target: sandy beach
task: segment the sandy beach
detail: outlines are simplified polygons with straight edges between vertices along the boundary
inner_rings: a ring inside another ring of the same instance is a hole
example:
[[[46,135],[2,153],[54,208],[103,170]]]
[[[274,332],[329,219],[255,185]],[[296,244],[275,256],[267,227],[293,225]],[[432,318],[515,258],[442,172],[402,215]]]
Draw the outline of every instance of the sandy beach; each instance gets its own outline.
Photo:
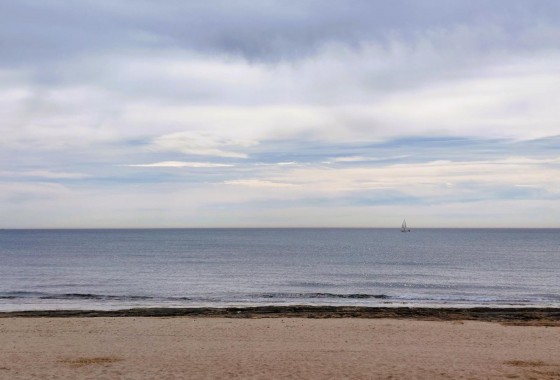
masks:
[[[527,322],[489,322],[478,320],[426,320],[422,318],[287,318],[277,313],[274,318],[181,317],[53,317],[29,318],[4,315],[0,320],[0,379],[209,379],[230,378],[253,379],[325,379],[329,378],[360,379],[386,379],[517,378],[560,379],[560,328],[556,321],[531,320]]]

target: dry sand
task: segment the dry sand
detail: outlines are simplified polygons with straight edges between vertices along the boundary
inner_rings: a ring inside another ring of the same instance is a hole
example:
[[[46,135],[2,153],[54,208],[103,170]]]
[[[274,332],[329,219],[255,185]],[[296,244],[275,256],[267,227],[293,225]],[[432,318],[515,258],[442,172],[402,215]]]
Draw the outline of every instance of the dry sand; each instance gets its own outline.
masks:
[[[424,321],[418,320],[345,318],[340,319],[270,318],[250,319],[177,317],[173,318],[147,317],[105,318],[27,318],[9,317],[0,319],[0,379],[216,379],[231,378],[254,379],[396,379],[517,378],[560,379],[560,326],[516,326],[476,321]]]

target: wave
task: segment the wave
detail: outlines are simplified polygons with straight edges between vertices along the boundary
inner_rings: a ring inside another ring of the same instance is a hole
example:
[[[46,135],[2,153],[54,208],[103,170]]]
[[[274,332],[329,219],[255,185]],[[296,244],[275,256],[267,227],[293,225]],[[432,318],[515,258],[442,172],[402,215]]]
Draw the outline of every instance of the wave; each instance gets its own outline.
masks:
[[[116,295],[85,293],[57,293],[25,292],[21,291],[17,292],[0,293],[0,299],[12,299],[31,298],[45,300],[104,300],[108,301],[112,300],[119,301],[140,301],[144,300],[149,301],[187,301],[196,299],[194,297],[174,296],[166,297],[162,296],[126,295]],[[358,293],[344,294],[323,292],[303,293],[273,293],[253,294],[242,296],[242,298],[259,299],[385,299],[390,297],[383,294],[370,294]]]
[[[153,299],[153,297],[147,296],[129,296],[109,295],[105,295],[85,293],[66,293],[64,294],[57,294],[47,295],[39,297],[40,299],[53,300],[70,300],[74,299],[85,300],[148,300]]]
[[[50,301],[63,301],[71,303],[87,304],[91,302],[96,304],[103,303],[116,305],[132,303],[136,305],[154,305],[171,304],[187,306],[201,303],[216,306],[238,304],[242,303],[260,305],[270,303],[311,304],[333,304],[356,305],[397,304],[416,305],[420,304],[443,305],[524,305],[557,304],[560,300],[560,296],[553,294],[528,294],[515,296],[479,295],[451,294],[447,295],[439,294],[390,294],[314,292],[276,292],[235,294],[227,293],[211,295],[168,296],[100,294],[92,293],[52,293],[17,291],[11,292],[0,292],[0,300],[4,305],[22,302],[27,305],[35,303],[44,304]]]
[[[267,293],[258,295],[257,297],[264,298],[270,298],[293,299],[306,299],[310,298],[312,299],[321,298],[346,299],[386,299],[390,297],[383,294],[374,294],[354,293],[350,294],[328,293],[324,293],[316,292],[314,293]]]
[[[152,300],[173,301],[188,301],[192,299],[189,297],[159,297],[135,295],[114,295],[85,293],[62,293],[58,294],[35,292],[30,292],[18,291],[14,292],[0,293],[0,300],[27,299],[56,300],[88,300],[111,301],[148,301]]]
[[[346,299],[350,304],[364,300],[382,300],[383,304],[405,304],[410,305],[421,304],[444,305],[517,305],[546,304],[556,303],[560,300],[559,296],[543,294],[535,295],[525,295],[516,297],[481,295],[467,295],[453,294],[447,295],[427,294],[423,295],[417,294],[396,294],[392,295],[380,294],[354,293],[347,294],[343,293],[325,293],[327,292],[307,293],[303,292],[299,293],[268,293],[252,295],[250,298],[261,303],[263,299],[268,299],[276,301],[286,301],[305,302],[306,300],[316,303],[312,300],[323,299],[325,303],[333,302],[337,302],[337,304]]]
[[[47,294],[45,293],[38,292],[18,291],[15,291],[11,292],[6,292],[0,293],[0,299],[10,299],[29,298],[38,298],[42,295]]]

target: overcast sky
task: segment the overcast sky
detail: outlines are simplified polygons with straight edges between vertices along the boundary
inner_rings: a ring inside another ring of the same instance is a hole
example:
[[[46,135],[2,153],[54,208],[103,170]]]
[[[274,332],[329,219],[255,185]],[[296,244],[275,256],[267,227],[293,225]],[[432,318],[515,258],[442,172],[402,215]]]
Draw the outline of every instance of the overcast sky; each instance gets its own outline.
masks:
[[[158,1],[136,0],[2,0],[0,8],[0,228],[119,227],[398,227],[405,216],[412,227],[560,227],[560,2],[556,0],[398,0],[386,1],[252,0]]]

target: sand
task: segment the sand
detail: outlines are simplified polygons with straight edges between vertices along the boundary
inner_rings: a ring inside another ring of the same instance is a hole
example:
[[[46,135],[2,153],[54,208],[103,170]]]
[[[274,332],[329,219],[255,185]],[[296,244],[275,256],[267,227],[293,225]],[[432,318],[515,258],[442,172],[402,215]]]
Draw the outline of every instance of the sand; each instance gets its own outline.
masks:
[[[325,319],[293,318],[153,317],[36,318],[0,317],[0,379],[281,379],[432,379],[481,378],[560,379],[560,326],[526,325],[476,321],[434,321],[402,319],[329,318]]]

